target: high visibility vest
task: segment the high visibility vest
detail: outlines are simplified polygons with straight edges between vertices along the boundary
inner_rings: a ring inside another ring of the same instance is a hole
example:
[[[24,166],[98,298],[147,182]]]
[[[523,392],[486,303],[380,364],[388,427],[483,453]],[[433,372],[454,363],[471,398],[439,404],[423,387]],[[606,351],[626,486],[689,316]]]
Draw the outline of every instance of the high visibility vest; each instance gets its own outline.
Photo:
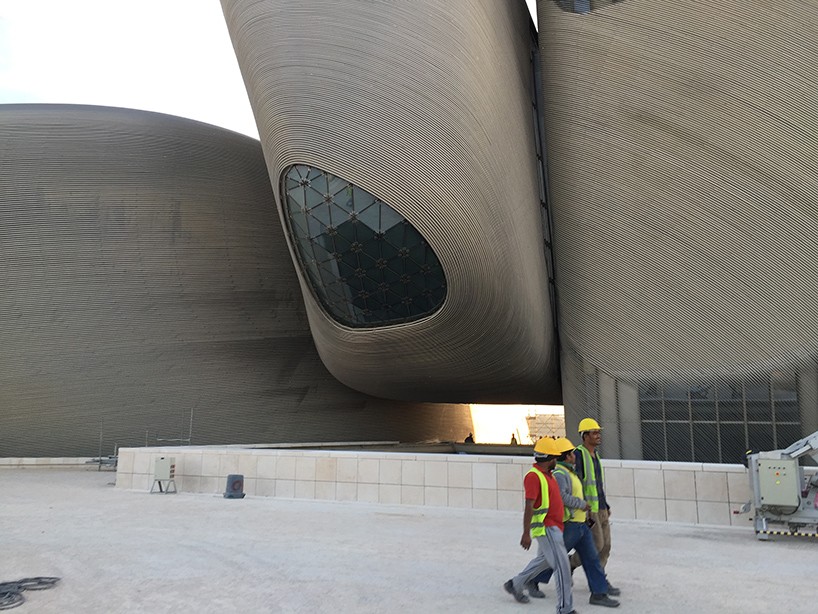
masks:
[[[601,464],[601,459],[597,453],[597,457],[600,461],[600,477],[597,479],[595,468],[590,452],[581,444],[577,449],[581,452],[583,460],[584,477],[582,481],[585,501],[589,504],[591,511],[595,513],[599,511],[599,504],[597,484],[604,482],[604,471]]]
[[[581,481],[574,471],[564,465],[558,464],[552,473],[559,473],[567,476],[570,480],[572,487],[572,495],[577,498],[584,500],[583,485]],[[569,508],[566,504],[565,508],[564,521],[577,522],[585,523],[586,519],[586,513],[584,509],[577,509]]]
[[[527,472],[527,475],[533,472],[538,476],[541,488],[541,507],[533,509],[533,515],[530,524],[530,534],[532,538],[544,536],[546,532],[545,527],[545,517],[548,511],[550,499],[549,498],[548,484],[543,473],[533,467]]]

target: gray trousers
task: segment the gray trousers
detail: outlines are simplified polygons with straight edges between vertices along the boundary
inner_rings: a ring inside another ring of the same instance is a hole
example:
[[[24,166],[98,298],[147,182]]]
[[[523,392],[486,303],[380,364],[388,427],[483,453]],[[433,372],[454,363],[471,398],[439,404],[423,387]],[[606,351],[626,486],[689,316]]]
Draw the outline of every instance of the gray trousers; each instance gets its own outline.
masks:
[[[555,579],[557,598],[556,610],[557,614],[569,614],[573,611],[573,607],[570,565],[563,538],[563,533],[557,527],[546,527],[546,535],[536,538],[538,550],[537,556],[529,562],[525,569],[512,579],[514,590],[521,591],[543,571],[549,568],[553,569],[553,578]]]

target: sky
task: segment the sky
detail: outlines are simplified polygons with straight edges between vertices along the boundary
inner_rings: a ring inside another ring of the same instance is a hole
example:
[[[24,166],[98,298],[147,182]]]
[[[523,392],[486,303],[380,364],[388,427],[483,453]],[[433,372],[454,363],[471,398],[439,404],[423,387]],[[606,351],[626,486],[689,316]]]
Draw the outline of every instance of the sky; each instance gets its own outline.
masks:
[[[218,0],[0,0],[0,103],[42,103],[89,104],[130,108],[159,112],[199,120],[258,138],[258,133]],[[535,0],[526,0],[536,22]]]

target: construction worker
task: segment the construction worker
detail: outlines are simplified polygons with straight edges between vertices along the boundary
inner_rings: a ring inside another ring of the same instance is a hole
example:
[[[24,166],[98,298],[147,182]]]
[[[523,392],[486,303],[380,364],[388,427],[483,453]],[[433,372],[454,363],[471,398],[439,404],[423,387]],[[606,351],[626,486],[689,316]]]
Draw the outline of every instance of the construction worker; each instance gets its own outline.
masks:
[[[590,507],[589,516],[593,522],[591,528],[603,570],[605,569],[611,550],[611,536],[609,520],[611,510],[606,499],[604,485],[604,474],[597,449],[601,444],[601,432],[602,428],[594,418],[585,418],[579,422],[578,431],[582,440],[582,444],[578,446],[575,454],[576,458],[576,473],[582,481],[584,496]],[[581,564],[576,554],[571,559],[573,569]]]
[[[550,438],[542,438],[534,446],[534,464],[524,477],[525,501],[523,520],[523,531],[520,544],[523,549],[528,550],[534,538],[537,543],[537,556],[531,560],[524,570],[504,584],[504,589],[512,595],[519,603],[528,603],[530,598],[523,592],[538,574],[547,568],[553,569],[556,583],[557,597],[556,614],[574,614],[572,596],[570,566],[563,539],[564,508],[557,483],[551,473],[556,463],[558,453],[554,440]]]
[[[586,514],[591,508],[584,499],[582,483],[574,470],[575,465],[574,444],[566,438],[561,438],[556,441],[556,450],[560,452],[556,466],[552,473],[559,486],[565,509],[564,516],[564,542],[567,550],[576,549],[586,576],[591,593],[589,604],[609,607],[618,607],[620,603],[609,596],[618,595],[620,591],[609,586],[603,569],[599,560],[597,551],[591,531],[586,521]],[[545,597],[544,593],[536,586],[529,586],[528,592],[530,597]],[[536,576],[535,582],[548,582],[552,574],[550,569]]]

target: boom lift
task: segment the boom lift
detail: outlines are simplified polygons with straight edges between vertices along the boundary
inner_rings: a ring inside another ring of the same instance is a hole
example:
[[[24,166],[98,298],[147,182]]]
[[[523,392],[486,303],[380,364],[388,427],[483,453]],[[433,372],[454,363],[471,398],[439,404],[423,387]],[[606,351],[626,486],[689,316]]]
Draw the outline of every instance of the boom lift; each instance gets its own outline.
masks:
[[[799,458],[807,454],[818,462],[818,431],[783,449],[763,452],[750,452],[747,456],[747,461],[752,499],[741,508],[740,512],[754,511],[754,527],[759,540],[768,540],[770,535],[792,535],[818,537],[818,473],[805,477],[803,467],[799,463]]]

